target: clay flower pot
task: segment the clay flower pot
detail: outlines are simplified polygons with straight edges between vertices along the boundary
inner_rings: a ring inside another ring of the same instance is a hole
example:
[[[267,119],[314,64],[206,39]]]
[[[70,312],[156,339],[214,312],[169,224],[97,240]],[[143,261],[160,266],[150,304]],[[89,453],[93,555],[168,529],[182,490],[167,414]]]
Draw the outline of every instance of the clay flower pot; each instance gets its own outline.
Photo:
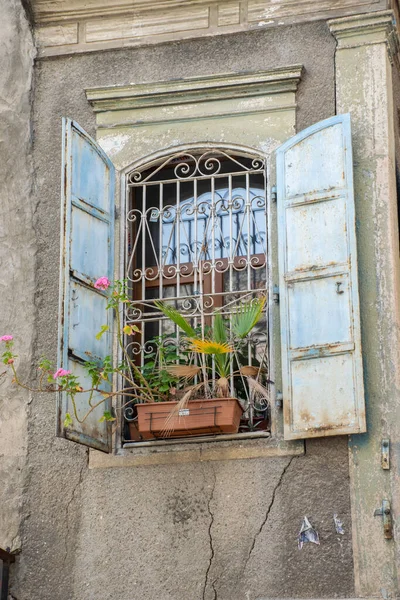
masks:
[[[171,438],[210,434],[237,433],[239,428],[240,420],[243,410],[237,398],[214,398],[212,399],[197,399],[189,401],[186,408],[180,410],[178,415],[169,418],[172,410],[177,402],[161,402],[141,404],[137,404],[138,424],[138,429],[143,439],[151,439],[165,437]]]

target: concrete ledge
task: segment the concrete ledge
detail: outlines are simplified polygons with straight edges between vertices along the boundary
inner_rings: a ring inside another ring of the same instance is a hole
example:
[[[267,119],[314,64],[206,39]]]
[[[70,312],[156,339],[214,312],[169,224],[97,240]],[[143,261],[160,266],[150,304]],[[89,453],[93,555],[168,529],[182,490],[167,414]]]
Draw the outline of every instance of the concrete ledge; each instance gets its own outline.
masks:
[[[286,442],[282,440],[260,439],[243,441],[239,440],[226,442],[199,443],[189,449],[186,445],[139,448],[120,449],[116,454],[108,455],[95,450],[90,450],[89,459],[89,468],[118,468],[148,466],[167,464],[177,464],[193,462],[237,460],[264,458],[273,458],[298,455],[304,455],[304,442]]]

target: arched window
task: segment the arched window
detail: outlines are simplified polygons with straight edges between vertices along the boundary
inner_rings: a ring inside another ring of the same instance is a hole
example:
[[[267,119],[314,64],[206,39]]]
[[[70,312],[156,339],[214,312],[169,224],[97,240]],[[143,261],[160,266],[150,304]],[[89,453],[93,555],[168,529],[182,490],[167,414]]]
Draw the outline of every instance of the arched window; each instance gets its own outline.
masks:
[[[158,369],[166,356],[171,360],[178,360],[176,349],[180,342],[180,331],[156,309],[153,301],[161,300],[175,306],[195,327],[212,327],[217,311],[228,320],[238,303],[268,293],[268,217],[266,194],[266,173],[264,160],[256,155],[241,155],[218,149],[200,149],[196,151],[173,154],[154,164],[146,165],[128,175],[128,205],[126,213],[126,273],[132,296],[132,303],[126,312],[127,323],[140,326],[140,339],[130,343],[130,350],[142,368]],[[268,374],[268,324],[265,315],[252,332],[244,351],[246,365],[263,366],[263,373]],[[230,386],[247,406],[249,393],[245,381],[233,375],[238,365],[232,355]],[[241,427],[245,430],[267,427],[266,410],[245,412],[247,420]]]

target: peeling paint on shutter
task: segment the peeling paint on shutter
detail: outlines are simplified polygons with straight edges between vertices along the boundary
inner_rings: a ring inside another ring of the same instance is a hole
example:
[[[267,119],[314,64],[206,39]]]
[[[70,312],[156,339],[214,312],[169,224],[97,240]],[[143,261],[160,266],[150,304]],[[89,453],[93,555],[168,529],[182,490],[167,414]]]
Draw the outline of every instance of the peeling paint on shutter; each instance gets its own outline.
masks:
[[[290,139],[277,150],[277,184],[281,328],[285,439],[295,439],[362,432],[366,431],[359,307],[350,115],[345,114],[320,122]]]
[[[104,358],[112,353],[112,336],[107,332],[99,341],[94,338],[103,324],[113,325],[111,311],[106,311],[107,298],[105,293],[92,287],[94,283],[101,275],[113,280],[114,226],[114,199],[115,177],[113,165],[98,145],[74,122],[63,118],[62,175],[61,244],[59,327],[58,367],[69,369],[79,377],[81,385],[86,390],[92,385],[83,368],[85,361]],[[111,451],[111,428],[109,423],[99,421],[105,410],[111,410],[110,400],[102,404],[81,424],[76,420],[71,401],[64,392],[58,397],[57,424],[57,435],[106,452]],[[75,398],[79,417],[85,415],[89,408],[87,394],[77,394]],[[64,422],[67,412],[73,417],[73,426],[65,428]],[[93,405],[100,399],[99,395],[91,400]]]

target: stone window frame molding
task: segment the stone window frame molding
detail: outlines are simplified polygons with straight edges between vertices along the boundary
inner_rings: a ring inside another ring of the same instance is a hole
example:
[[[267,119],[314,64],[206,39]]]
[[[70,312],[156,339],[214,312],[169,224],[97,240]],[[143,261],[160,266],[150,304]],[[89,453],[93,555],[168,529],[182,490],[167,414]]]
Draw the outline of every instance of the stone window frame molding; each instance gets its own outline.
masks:
[[[116,166],[120,182],[117,203],[121,226],[117,228],[116,252],[121,266],[124,246],[122,231],[122,208],[126,200],[126,176],[133,170],[152,163],[174,152],[186,151],[201,147],[228,148],[233,152],[255,152],[266,158],[269,171],[268,176],[274,178],[274,168],[269,159],[273,149],[295,133],[296,117],[296,92],[303,73],[302,64],[275,69],[246,73],[216,75],[153,83],[88,89],[86,95],[96,115],[97,140]],[[89,463],[92,468],[111,466],[133,466],[202,460],[221,460],[304,454],[304,441],[283,441],[283,421],[281,412],[273,403],[272,409],[274,426],[271,437],[246,438],[241,434],[234,440],[227,440],[173,444],[133,444],[122,448],[120,431],[114,437],[114,454],[107,455],[91,449]],[[230,143],[222,128],[231,128],[230,140],[246,121],[255,131],[265,123],[265,139],[270,138],[263,146],[259,140],[254,143]],[[180,128],[178,135],[171,136],[170,144],[166,135],[156,146],[157,134],[162,129]],[[143,132],[148,136],[154,135],[153,143],[142,145],[144,149],[138,149],[137,142]],[[200,133],[211,124],[217,132],[212,140]],[[270,327],[278,329],[278,315],[276,310]],[[280,358],[276,352],[276,368],[278,372]],[[270,125],[278,123],[276,132]]]
[[[123,86],[111,86],[85,89],[87,99],[91,105],[96,116],[97,136],[98,141],[102,146],[103,130],[148,125],[154,125],[165,122],[182,121],[190,121],[230,116],[240,116],[275,111],[281,112],[296,109],[295,93],[302,77],[304,66],[296,64],[291,66],[246,73],[228,73],[216,75],[194,77],[151,83],[140,83]],[[230,106],[227,112],[226,101],[237,100],[237,107]]]

